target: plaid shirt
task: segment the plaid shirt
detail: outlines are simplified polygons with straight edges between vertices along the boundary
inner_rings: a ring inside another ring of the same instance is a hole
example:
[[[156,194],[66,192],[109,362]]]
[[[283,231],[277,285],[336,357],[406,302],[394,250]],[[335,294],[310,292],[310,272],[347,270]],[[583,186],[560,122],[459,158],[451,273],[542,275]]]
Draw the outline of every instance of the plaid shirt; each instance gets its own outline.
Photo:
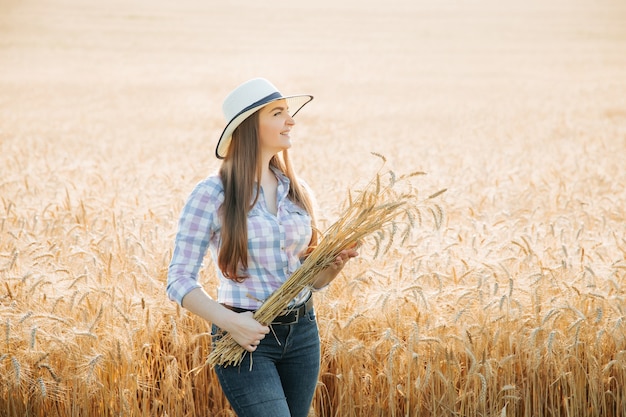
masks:
[[[166,292],[170,299],[180,304],[187,293],[202,286],[198,283],[198,273],[209,248],[220,284],[218,288],[218,302],[245,309],[256,310],[301,264],[300,257],[307,248],[312,235],[311,218],[305,210],[291,201],[287,196],[290,182],[288,178],[278,170],[274,170],[278,180],[277,199],[278,211],[276,216],[268,211],[264,198],[260,197],[254,207],[249,211],[247,223],[248,237],[248,277],[240,284],[224,277],[216,263],[221,240],[221,221],[218,211],[224,200],[223,183],[218,175],[213,175],[198,183],[187,200],[180,217],[173,256],[169,266]],[[297,303],[304,301],[311,291],[305,288],[293,302]]]

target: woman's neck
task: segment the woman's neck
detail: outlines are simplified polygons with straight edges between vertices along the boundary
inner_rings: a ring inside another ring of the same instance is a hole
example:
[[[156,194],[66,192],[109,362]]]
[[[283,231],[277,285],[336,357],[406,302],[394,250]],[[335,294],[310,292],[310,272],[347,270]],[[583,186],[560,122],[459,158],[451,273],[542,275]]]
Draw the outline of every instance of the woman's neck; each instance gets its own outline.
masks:
[[[262,170],[260,184],[263,191],[263,197],[267,208],[273,215],[277,214],[277,196],[278,180],[276,176],[268,165],[266,169]]]

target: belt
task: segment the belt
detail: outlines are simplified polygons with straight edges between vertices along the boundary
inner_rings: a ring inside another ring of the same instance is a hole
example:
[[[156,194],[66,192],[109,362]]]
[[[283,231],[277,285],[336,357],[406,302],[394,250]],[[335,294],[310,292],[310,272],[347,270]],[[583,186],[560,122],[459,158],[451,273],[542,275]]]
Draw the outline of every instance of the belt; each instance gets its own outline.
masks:
[[[310,294],[306,302],[293,307],[288,308],[281,314],[274,319],[271,324],[278,324],[283,325],[294,324],[298,322],[298,320],[308,312],[312,310],[314,305],[313,298]],[[254,312],[254,310],[250,310],[231,306],[225,304],[221,304],[230,310],[238,313],[247,312],[249,311]]]

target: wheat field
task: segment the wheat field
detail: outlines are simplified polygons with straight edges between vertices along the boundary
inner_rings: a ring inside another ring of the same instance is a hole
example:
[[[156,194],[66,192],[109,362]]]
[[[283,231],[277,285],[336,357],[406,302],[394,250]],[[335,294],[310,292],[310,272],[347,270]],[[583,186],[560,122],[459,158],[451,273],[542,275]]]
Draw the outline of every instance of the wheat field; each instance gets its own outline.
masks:
[[[219,167],[213,149],[222,126],[221,99],[239,82],[259,75],[271,79],[284,93],[312,93],[316,99],[298,115],[291,155],[299,173],[316,192],[321,227],[335,221],[348,193],[374,176],[384,154],[387,168],[399,173],[425,171],[413,184],[422,196],[447,188],[438,199],[444,218],[425,215],[409,240],[393,243],[382,257],[368,244],[328,289],[314,295],[322,342],[322,371],[310,416],[626,416],[626,72],[626,3],[620,0],[439,1],[425,0],[266,3],[240,0],[217,5],[199,0],[162,1],[2,0],[0,8],[0,416],[233,416],[210,368],[190,372],[205,362],[210,350],[210,326],[168,301],[163,290],[179,212],[194,184]],[[209,293],[216,294],[210,259],[200,276]]]

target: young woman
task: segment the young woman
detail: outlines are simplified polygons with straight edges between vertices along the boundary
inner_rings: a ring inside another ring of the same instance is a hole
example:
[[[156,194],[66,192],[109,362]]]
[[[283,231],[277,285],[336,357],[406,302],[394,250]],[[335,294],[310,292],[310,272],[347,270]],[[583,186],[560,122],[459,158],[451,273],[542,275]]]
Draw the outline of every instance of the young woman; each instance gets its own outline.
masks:
[[[283,96],[268,80],[257,78],[240,85],[226,97],[223,106],[227,124],[217,143],[216,156],[223,161],[218,173],[205,179],[194,188],[182,211],[168,275],[167,295],[186,309],[212,323],[214,338],[228,333],[248,352],[240,366],[217,366],[215,370],[224,393],[238,416],[305,417],[309,411],[318,378],[320,357],[320,344],[311,291],[325,286],[333,280],[349,259],[359,255],[356,249],[342,251],[331,265],[319,275],[311,288],[306,288],[293,300],[289,309],[272,323],[258,323],[252,314],[301,264],[309,248],[317,244],[311,191],[295,175],[288,156],[295,114],[314,97],[309,95]],[[219,280],[217,300],[213,300],[198,283],[197,277],[206,251],[210,250]]]

